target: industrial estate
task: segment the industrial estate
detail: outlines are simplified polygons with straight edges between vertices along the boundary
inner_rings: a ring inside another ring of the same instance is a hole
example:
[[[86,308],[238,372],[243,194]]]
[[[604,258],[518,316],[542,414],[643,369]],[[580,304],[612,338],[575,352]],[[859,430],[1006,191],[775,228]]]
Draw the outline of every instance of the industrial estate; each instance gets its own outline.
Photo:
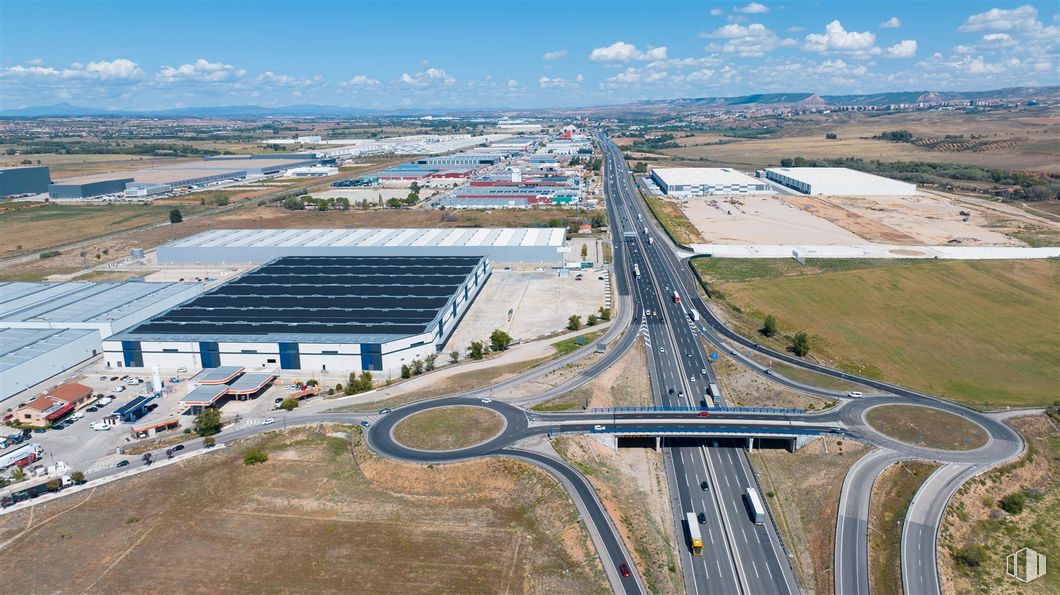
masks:
[[[458,592],[869,593],[1051,592],[1058,584],[1044,562],[1057,545],[1060,316],[1060,87],[1023,87],[998,91],[828,96],[790,94],[649,101],[584,108],[351,112],[325,106],[171,113],[8,114],[0,123],[0,451],[0,562],[8,591]],[[663,69],[667,48],[640,50],[621,41],[590,60]],[[753,2],[707,39],[731,39],[745,18],[770,9]],[[433,68],[402,79],[415,88],[449,76]],[[51,579],[42,570],[68,562],[79,574]],[[189,554],[217,561],[190,577]],[[541,88],[573,89],[575,83],[543,76]],[[360,76],[342,87],[386,85]],[[1053,161],[1020,166],[1044,151]]]

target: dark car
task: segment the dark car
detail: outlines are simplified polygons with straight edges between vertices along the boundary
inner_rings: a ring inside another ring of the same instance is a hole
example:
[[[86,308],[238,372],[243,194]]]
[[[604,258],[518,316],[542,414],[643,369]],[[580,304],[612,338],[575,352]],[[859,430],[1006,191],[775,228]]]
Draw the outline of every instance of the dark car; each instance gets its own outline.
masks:
[[[45,433],[46,429],[44,428],[37,428],[33,430],[33,433],[38,433],[36,434]]]
[[[127,466],[131,463],[127,460],[123,459],[116,463],[115,467],[118,468],[126,466]]]
[[[706,522],[706,517],[705,513],[701,512],[697,514],[697,519],[700,525],[701,524],[705,524]]]
[[[619,566],[619,570],[623,577],[627,577],[631,576],[631,572],[630,568],[627,563],[623,563]]]
[[[182,444],[178,444],[169,449],[173,452],[177,452],[182,450],[186,447]]]
[[[118,380],[119,377],[115,376],[114,376],[110,378],[110,381],[114,381]]]
[[[96,412],[99,410],[98,406],[94,406],[91,406],[86,409],[87,412]]]
[[[703,491],[707,491],[709,487],[708,483],[707,481],[703,481],[702,483],[701,481],[701,488]]]
[[[672,387],[668,389],[668,394],[674,394],[674,387],[673,389]]]

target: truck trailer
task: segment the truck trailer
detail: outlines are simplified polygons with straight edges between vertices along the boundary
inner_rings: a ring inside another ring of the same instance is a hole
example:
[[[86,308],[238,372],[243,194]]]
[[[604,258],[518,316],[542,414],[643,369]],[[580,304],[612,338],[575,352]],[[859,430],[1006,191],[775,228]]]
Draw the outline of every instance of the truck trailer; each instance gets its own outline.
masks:
[[[13,466],[24,467],[38,460],[43,453],[43,449],[39,444],[33,443],[21,447],[4,454],[0,458],[0,471],[3,471]]]
[[[763,524],[765,520],[765,512],[764,507],[756,489],[748,487],[746,491],[745,497],[751,518],[755,524]]]
[[[703,552],[703,544],[702,537],[697,518],[695,513],[690,512],[686,514],[686,523],[688,528],[689,542],[692,555],[697,556],[701,556]]]

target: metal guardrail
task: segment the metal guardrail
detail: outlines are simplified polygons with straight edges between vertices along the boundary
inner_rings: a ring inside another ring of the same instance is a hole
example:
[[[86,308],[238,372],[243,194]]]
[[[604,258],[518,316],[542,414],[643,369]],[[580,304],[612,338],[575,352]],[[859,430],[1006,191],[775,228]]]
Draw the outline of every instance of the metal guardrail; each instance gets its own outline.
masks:
[[[681,428],[675,428],[646,425],[642,426],[611,426],[601,430],[590,430],[590,433],[605,434],[641,434],[662,436],[671,435],[680,435],[703,434],[707,435],[720,434],[728,434],[757,437],[792,436],[816,436],[831,432],[826,430],[810,428],[797,428],[782,426],[753,426],[732,428],[728,427],[708,426],[692,426]],[[561,431],[568,432],[578,431],[565,426]]]
[[[707,411],[711,413],[751,413],[785,415],[799,415],[807,413],[807,410],[801,409],[748,407],[710,407],[706,408],[698,407],[618,407],[616,408],[591,408],[586,410],[587,413],[662,413],[670,412],[679,413],[697,413],[703,411]]]

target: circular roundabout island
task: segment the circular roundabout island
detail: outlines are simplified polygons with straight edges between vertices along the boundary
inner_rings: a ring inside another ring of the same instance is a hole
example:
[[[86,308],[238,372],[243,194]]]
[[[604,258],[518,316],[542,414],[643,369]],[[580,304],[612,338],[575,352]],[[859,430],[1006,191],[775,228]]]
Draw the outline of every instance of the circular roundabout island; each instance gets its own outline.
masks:
[[[894,440],[923,447],[941,450],[974,450],[987,444],[989,437],[985,429],[977,423],[955,414],[931,407],[917,405],[895,404],[886,404],[873,407],[865,411],[864,420],[871,428]]]
[[[393,427],[391,435],[394,441],[407,448],[416,450],[441,452],[465,449],[487,442],[499,436],[505,429],[507,422],[502,415],[490,409],[471,405],[454,405],[433,408],[415,413],[401,420]]]

